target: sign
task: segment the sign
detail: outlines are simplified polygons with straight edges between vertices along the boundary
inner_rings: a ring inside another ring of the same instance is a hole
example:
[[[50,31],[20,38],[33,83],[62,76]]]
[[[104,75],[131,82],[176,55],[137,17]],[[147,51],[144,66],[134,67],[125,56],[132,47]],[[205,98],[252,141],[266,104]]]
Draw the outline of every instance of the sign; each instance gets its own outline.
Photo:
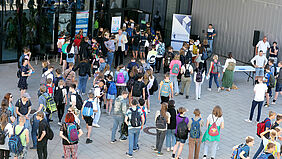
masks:
[[[183,42],[189,42],[190,37],[191,21],[191,15],[173,14],[172,35],[171,33],[171,45],[174,49],[175,50],[179,50],[182,48]]]
[[[76,23],[75,34],[78,34],[81,29],[83,30],[83,36],[86,37],[87,35],[88,27],[89,11],[80,11],[82,12],[77,12],[76,19]]]
[[[111,33],[117,33],[121,26],[121,16],[117,16],[119,17],[112,17],[111,28]]]

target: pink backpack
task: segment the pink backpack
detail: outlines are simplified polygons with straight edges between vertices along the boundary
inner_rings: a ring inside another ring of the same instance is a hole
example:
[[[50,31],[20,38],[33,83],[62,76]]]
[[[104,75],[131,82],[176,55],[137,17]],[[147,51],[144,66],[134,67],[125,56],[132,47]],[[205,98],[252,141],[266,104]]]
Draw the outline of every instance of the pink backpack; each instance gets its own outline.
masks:
[[[120,84],[124,83],[125,81],[124,75],[123,72],[119,72],[117,76],[117,83]]]

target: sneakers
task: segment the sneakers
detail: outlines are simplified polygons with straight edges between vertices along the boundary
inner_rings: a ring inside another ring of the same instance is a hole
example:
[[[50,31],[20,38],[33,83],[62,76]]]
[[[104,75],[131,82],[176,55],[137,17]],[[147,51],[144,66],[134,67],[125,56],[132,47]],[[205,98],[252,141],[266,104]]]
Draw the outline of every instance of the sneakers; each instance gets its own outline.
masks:
[[[274,100],[271,104],[275,105],[276,103]]]
[[[60,122],[57,123],[59,124],[57,125],[62,126],[62,123]]]
[[[100,128],[100,125],[96,124],[93,124],[93,127]]]
[[[211,91],[211,88],[206,89],[209,91]]]
[[[162,152],[158,152],[157,155],[158,156],[163,156],[163,153]]]
[[[178,94],[183,95],[183,93],[181,92]]]
[[[133,155],[126,152],[127,157],[132,158],[133,156]]]
[[[178,96],[179,94],[180,93],[175,93],[175,96]]]
[[[268,105],[267,103],[263,106],[267,108],[268,106],[269,108],[269,103]]]
[[[125,137],[123,137],[119,139],[121,140],[119,141],[123,142],[127,140],[127,138]]]
[[[149,113],[150,113],[150,109],[146,111],[148,112]]]
[[[174,147],[171,147],[171,151],[173,151]]]
[[[251,123],[252,121],[248,119],[245,119],[245,121]]]
[[[170,148],[167,148],[167,152],[170,152]]]
[[[114,139],[116,140],[111,141],[112,144],[116,142],[118,140]]]
[[[190,96],[186,96],[186,99],[190,98],[188,97]]]
[[[94,141],[88,138],[86,141],[86,144],[92,143]]]
[[[153,149],[154,152],[158,152],[158,149],[156,148]]]
[[[218,88],[218,92],[220,92],[221,88],[219,86]]]

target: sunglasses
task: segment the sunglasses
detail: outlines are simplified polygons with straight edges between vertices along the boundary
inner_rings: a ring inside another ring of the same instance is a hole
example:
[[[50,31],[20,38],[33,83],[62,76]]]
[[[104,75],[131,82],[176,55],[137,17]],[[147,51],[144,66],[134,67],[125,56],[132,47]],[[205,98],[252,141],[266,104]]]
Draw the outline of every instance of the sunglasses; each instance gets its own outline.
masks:
[[[67,111],[71,113],[73,111],[69,110]]]

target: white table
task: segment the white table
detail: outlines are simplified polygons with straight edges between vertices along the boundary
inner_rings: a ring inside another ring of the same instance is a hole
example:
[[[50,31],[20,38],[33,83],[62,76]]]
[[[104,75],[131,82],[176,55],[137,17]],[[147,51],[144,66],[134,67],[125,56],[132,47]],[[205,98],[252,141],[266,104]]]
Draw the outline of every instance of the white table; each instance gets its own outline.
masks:
[[[235,70],[233,71],[238,72],[244,72],[248,77],[247,81],[249,82],[250,77],[253,81],[253,85],[255,81],[253,80],[255,79],[254,76],[255,72],[255,68],[254,67],[249,65],[250,66],[235,66]]]

